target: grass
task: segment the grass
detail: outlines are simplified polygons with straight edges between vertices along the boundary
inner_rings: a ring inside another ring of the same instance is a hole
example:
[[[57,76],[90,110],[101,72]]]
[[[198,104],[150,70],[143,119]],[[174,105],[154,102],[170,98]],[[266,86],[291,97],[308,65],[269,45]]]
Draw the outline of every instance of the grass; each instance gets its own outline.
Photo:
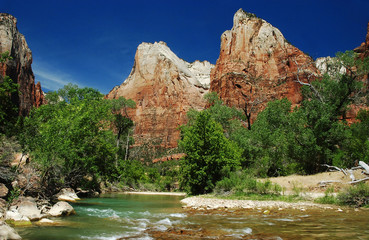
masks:
[[[207,195],[209,197],[214,197],[219,199],[238,200],[245,200],[264,201],[276,201],[291,202],[295,202],[304,201],[305,199],[301,197],[293,195],[286,195],[266,194],[262,194],[264,195],[252,193],[254,194],[239,194],[221,195],[217,194]]]

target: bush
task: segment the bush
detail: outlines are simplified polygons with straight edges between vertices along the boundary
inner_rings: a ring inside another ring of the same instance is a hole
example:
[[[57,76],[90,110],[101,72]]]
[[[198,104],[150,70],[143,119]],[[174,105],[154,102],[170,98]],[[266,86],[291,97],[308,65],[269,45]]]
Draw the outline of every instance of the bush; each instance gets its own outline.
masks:
[[[203,111],[198,114],[193,125],[182,126],[181,129],[182,138],[179,142],[179,147],[183,149],[187,156],[180,162],[180,179],[181,187],[190,194],[201,194],[211,192],[213,191],[216,182],[222,179],[222,169],[227,168],[235,171],[240,165],[241,155],[241,151],[236,144],[228,139],[224,136],[222,126],[213,119],[210,113]]]
[[[217,182],[214,191],[217,194],[223,194],[229,192],[233,194],[240,195],[258,194],[265,195],[269,194],[274,195],[279,195],[282,190],[281,186],[277,184],[273,184],[269,179],[264,182],[259,181],[252,177],[249,173],[245,172],[238,171],[236,172],[232,172],[229,177],[227,177]]]
[[[360,183],[358,184],[350,187],[345,191],[339,194],[338,197],[338,201],[342,204],[360,207],[369,205],[369,185],[365,183]]]

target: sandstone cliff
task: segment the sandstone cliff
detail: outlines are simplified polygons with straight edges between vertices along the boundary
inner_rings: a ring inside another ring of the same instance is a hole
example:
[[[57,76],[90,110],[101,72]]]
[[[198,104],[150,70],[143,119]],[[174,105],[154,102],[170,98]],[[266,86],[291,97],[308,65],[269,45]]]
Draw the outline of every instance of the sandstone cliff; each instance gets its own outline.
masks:
[[[211,84],[210,91],[215,91],[227,105],[245,109],[245,103],[249,114],[251,111],[251,122],[255,119],[258,112],[264,109],[268,101],[279,99],[286,97],[294,104],[298,104],[302,99],[300,92],[301,85],[296,82],[296,77],[299,73],[299,79],[304,82],[308,81],[307,77],[319,74],[319,71],[315,67],[312,59],[287,41],[279,30],[264,20],[257,17],[253,14],[247,13],[240,9],[234,14],[233,28],[223,33],[221,37],[221,48],[219,57],[215,66],[211,73]]]
[[[369,23],[368,21],[367,29],[367,33],[366,37],[365,42],[364,42],[358,47],[353,50],[358,53],[359,53],[359,54],[362,59],[368,57],[369,57]]]
[[[44,103],[44,98],[40,83],[35,84],[33,71],[31,67],[32,61],[32,53],[28,46],[24,36],[20,34],[17,28],[17,18],[5,13],[0,13],[0,53],[8,51],[13,59],[8,61],[4,64],[0,63],[1,75],[8,75],[15,83],[19,84],[19,88],[20,94],[14,94],[11,99],[18,105],[20,115],[26,116],[30,111],[33,106],[38,106]]]
[[[114,88],[106,97],[112,99],[119,98],[121,95],[127,99],[133,99],[136,103],[136,109],[132,109],[128,113],[135,123],[134,137],[136,144],[140,144],[143,140],[154,142],[165,148],[171,148],[176,147],[180,134],[178,127],[186,122],[186,113],[191,108],[200,110],[205,108],[205,102],[202,97],[208,90],[210,83],[210,71],[213,66],[208,62],[199,62],[189,63],[177,57],[164,42],[154,43],[143,43],[139,45],[136,54],[133,68],[129,76],[121,85]]]

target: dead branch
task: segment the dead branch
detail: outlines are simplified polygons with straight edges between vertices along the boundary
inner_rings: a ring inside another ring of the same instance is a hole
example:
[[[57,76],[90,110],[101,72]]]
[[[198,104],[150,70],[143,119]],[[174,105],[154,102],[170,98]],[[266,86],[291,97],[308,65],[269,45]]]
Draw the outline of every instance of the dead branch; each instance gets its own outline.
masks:
[[[323,104],[325,102],[324,99],[319,92],[310,82],[310,78],[313,76],[315,76],[314,73],[310,73],[309,75],[306,71],[302,70],[313,63],[310,63],[306,65],[300,66],[297,62],[296,57],[293,57],[292,60],[295,64],[297,68],[296,78],[296,82],[297,82],[302,85],[307,86],[308,86]],[[300,71],[301,72],[306,75],[309,82],[308,83],[300,81]]]
[[[348,176],[347,175],[347,173],[344,169],[336,167],[337,166],[332,166],[325,164],[320,165],[323,166],[324,166],[328,168],[329,169],[335,169],[336,171],[340,171],[344,173],[344,175]]]
[[[349,184],[355,184],[360,182],[369,180],[369,177],[368,177],[361,179],[349,182]]]

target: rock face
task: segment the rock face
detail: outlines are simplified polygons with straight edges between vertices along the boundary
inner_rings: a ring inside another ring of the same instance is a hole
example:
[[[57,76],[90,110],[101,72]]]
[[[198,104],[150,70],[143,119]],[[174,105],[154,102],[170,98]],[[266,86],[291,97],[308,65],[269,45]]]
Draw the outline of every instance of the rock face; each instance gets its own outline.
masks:
[[[221,37],[221,48],[220,55],[214,68],[211,72],[211,84],[210,91],[215,91],[227,105],[240,108],[244,108],[247,102],[248,112],[252,112],[251,120],[255,119],[257,113],[264,109],[268,101],[279,99],[286,97],[294,104],[298,104],[302,99],[300,92],[300,84],[295,81],[298,72],[300,81],[307,81],[307,76],[320,74],[315,67],[312,59],[287,41],[279,30],[264,20],[258,18],[253,14],[247,13],[240,8],[234,16],[233,28],[223,33]]]
[[[207,92],[210,84],[210,71],[213,66],[208,62],[199,62],[189,63],[177,57],[164,42],[154,43],[143,43],[139,45],[135,57],[134,65],[130,75],[121,85],[114,88],[106,97],[112,99],[118,98],[122,96],[128,99],[133,99],[136,103],[136,109],[132,109],[128,113],[135,123],[135,129],[134,136],[136,144],[141,144],[144,140],[155,141],[161,146],[167,148],[172,148],[177,146],[177,142],[180,136],[178,128],[180,125],[186,123],[186,114],[188,110],[192,108],[199,110],[205,108],[205,102],[202,96]]]
[[[32,61],[32,53],[28,46],[24,36],[20,34],[17,28],[17,18],[5,13],[0,13],[0,54],[8,51],[13,59],[8,61],[4,64],[0,63],[0,76],[8,75],[15,83],[19,84],[19,90],[21,94],[14,94],[11,99],[18,105],[20,114],[26,116],[34,105],[37,107],[44,103],[44,98],[40,83],[35,84],[33,71],[31,67]]]
[[[364,42],[358,47],[353,50],[358,53],[359,53],[359,54],[362,59],[368,57],[369,57],[369,21],[368,24],[367,29],[367,33],[366,37],[365,42]]]

